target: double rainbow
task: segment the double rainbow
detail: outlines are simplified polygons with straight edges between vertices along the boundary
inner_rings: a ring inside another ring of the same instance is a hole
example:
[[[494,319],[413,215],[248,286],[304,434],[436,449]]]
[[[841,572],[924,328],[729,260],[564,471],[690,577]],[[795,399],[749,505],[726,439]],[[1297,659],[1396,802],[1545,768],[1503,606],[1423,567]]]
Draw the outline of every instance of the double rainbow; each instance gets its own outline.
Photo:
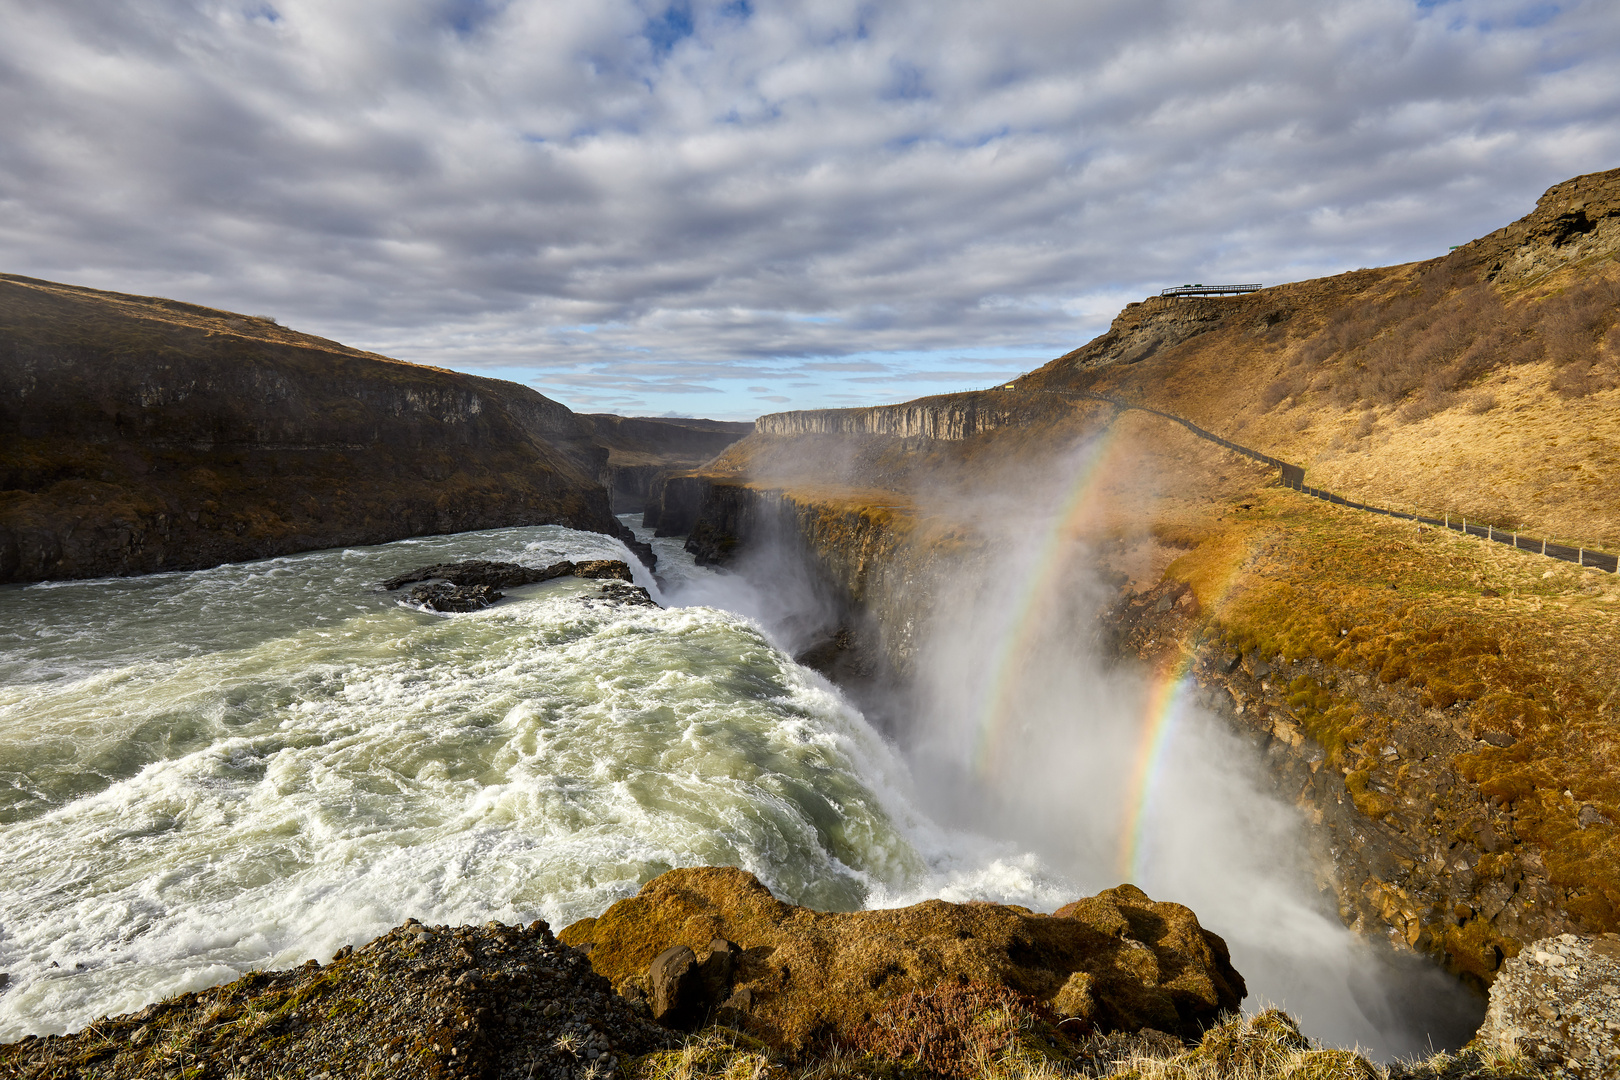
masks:
[[[1054,516],[1001,626],[991,664],[991,676],[986,681],[977,706],[978,725],[973,755],[974,770],[983,777],[995,774],[1001,746],[1008,740],[1014,715],[1013,690],[1019,680],[1023,659],[1031,654],[1068,572],[1064,555],[1065,541],[1094,508],[1100,481],[1122,464],[1122,446],[1111,428],[1085,447],[1058,512]],[[1197,684],[1191,674],[1192,655],[1187,655],[1154,676],[1138,719],[1139,738],[1127,784],[1118,847],[1118,870],[1127,882],[1141,879],[1145,870],[1152,810],[1160,793],[1170,749],[1189,709],[1191,695]],[[1234,561],[1225,579],[1202,591],[1205,604],[1218,604],[1234,582],[1239,561]]]

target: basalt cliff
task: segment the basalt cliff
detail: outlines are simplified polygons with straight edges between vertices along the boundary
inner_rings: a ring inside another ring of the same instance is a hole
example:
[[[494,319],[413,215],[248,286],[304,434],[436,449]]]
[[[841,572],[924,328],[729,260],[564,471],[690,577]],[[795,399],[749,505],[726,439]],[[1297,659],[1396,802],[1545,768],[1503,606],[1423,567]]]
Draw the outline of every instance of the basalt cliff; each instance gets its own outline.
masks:
[[[638,494],[651,476],[699,464],[742,435],[747,425],[581,416],[523,385],[397,361],[287,329],[270,321],[163,299],[123,295],[0,274],[0,583],[201,568],[300,551],[494,527],[553,523],[629,537],[612,512],[612,492]]]
[[[1577,178],[1550,189],[1528,216],[1439,258],[1211,299],[1152,298],[1125,308],[1106,334],[1001,388],[884,406],[771,415],[702,471],[668,480],[648,503],[649,523],[688,537],[699,559],[741,569],[761,547],[791,548],[835,599],[810,659],[842,678],[882,671],[901,682],[915,674],[932,628],[953,617],[963,582],[997,573],[1007,544],[1038,531],[1043,576],[1006,587],[1071,595],[1087,619],[1058,628],[1117,661],[1192,682],[1203,705],[1261,749],[1278,795],[1304,810],[1323,896],[1345,923],[1401,952],[1429,955],[1482,990],[1534,939],[1620,930],[1620,582],[1584,554],[1620,552],[1620,510],[1607,481],[1620,457],[1620,170]],[[1524,533],[1582,555],[1559,562],[1512,540]],[[1345,504],[1362,503],[1409,516],[1370,513]]]

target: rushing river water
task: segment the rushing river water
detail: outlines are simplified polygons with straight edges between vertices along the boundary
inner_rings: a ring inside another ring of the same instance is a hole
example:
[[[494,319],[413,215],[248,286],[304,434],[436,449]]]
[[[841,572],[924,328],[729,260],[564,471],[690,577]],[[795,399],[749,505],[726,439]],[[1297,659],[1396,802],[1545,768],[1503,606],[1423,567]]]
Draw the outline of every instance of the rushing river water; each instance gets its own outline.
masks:
[[[643,569],[636,572],[667,610],[602,601],[598,583],[568,578],[520,589],[481,613],[443,616],[407,608],[373,583],[422,564],[483,557],[541,565],[563,558],[628,558],[616,540],[553,526],[436,537],[175,574],[0,588],[0,973],[0,1040],[77,1029],[94,1018],[261,968],[326,957],[414,916],[430,923],[546,918],[558,927],[604,907],[669,867],[724,863],[750,869],[785,899],[831,909],[887,906],[927,896],[999,899],[1051,910],[1077,893],[1018,848],[935,826],[913,805],[905,763],[821,677],[792,662],[754,622],[715,607],[678,605],[702,594],[705,576],[673,542],[659,544],[667,596]]]

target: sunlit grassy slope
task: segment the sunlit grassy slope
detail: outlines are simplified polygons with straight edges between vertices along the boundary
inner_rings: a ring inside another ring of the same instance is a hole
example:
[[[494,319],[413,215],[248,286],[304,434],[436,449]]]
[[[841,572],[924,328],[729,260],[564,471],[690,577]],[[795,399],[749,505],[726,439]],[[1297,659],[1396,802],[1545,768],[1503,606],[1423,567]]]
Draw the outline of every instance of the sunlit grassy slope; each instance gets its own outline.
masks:
[[[1065,526],[1112,578],[1140,591],[1168,578],[1191,583],[1202,612],[1181,640],[1158,639],[1156,663],[1215,645],[1250,655],[1299,659],[1314,673],[1283,686],[1287,707],[1323,750],[1360,813],[1397,831],[1415,860],[1471,838],[1487,819],[1505,842],[1475,866],[1481,892],[1495,883],[1537,897],[1511,927],[1455,897],[1420,864],[1401,888],[1409,915],[1434,931],[1428,945],[1456,969],[1488,982],[1498,961],[1550,927],[1613,931],[1620,913],[1620,582],[1612,576],[1439,530],[1331,506],[1280,487],[1276,475],[1161,418],[1080,398],[1098,392],[1179,415],[1234,441],[1307,468],[1307,482],[1373,504],[1458,516],[1612,552],[1620,551],[1620,509],[1611,478],[1620,453],[1620,169],[1553,187],[1530,216],[1439,259],[1275,287],[1248,296],[1190,301],[1152,299],[1124,310],[1108,334],[989,395],[1065,401],[1065,408],[957,441],[827,435],[747,439],[719,459],[714,475],[780,489],[841,514],[862,506],[904,516],[914,542],[1006,535],[1054,510],[1027,500],[1068,498],[1061,471],[1082,472],[1076,441],[1099,436],[1111,454]],[[1435,788],[1436,753],[1461,781],[1457,789]],[[1417,747],[1414,759],[1378,760],[1394,742]]]

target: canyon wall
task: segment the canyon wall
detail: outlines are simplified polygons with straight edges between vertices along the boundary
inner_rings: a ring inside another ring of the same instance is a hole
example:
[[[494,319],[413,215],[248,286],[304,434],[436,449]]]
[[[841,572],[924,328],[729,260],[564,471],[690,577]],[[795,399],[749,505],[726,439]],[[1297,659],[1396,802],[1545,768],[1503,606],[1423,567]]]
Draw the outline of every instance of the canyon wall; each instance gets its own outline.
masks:
[[[597,480],[609,453],[569,409],[517,384],[398,362],[281,328],[273,322],[164,300],[105,293],[16,277],[0,277],[0,502],[0,583],[191,569],[300,551],[494,527],[552,523],[615,534],[622,531]]]
[[[828,506],[781,490],[697,478],[670,481],[685,507],[696,501],[687,547],[701,565],[734,567],[747,552],[767,549],[776,556],[800,560],[822,589],[833,616],[817,635],[819,640],[806,661],[828,673],[863,681],[902,679],[913,670],[920,635],[932,602],[926,583],[933,580],[942,552],[936,548],[908,543],[880,513],[859,507]]]
[[[754,425],[760,435],[779,437],[814,435],[883,436],[905,439],[962,440],[999,429],[1028,425],[1048,418],[1063,408],[1063,404],[1021,394],[1016,400],[994,390],[937,396],[894,405],[865,408],[792,411],[761,416]]]
[[[612,495],[614,513],[645,512],[665,477],[700,466],[755,430],[752,422],[730,422],[668,417],[622,417],[610,414],[581,414],[576,418],[589,428],[596,442],[608,450],[597,476]]]
[[[1298,660],[1234,648],[1185,582],[1169,577],[1140,591],[1126,589],[1099,614],[1094,636],[1115,660],[1153,667],[1184,656],[1197,703],[1251,743],[1267,766],[1277,798],[1299,807],[1307,819],[1318,886],[1350,928],[1399,952],[1427,955],[1483,990],[1520,943],[1585,928],[1566,909],[1537,844],[1518,834],[1512,809],[1465,778],[1459,760],[1476,741],[1435,718],[1414,688],[1390,685],[1373,672],[1343,671],[1310,659]],[[971,547],[943,545],[873,511],[833,506],[793,492],[712,478],[687,478],[686,498],[701,497],[688,545],[702,563],[739,566],[751,550],[767,547],[802,557],[842,605],[836,646],[804,659],[848,684],[876,678],[901,687],[912,673],[935,606],[934,590],[976,570],[991,572],[993,559]],[[1308,733],[1325,687],[1392,721],[1372,766],[1360,771],[1343,764]]]

